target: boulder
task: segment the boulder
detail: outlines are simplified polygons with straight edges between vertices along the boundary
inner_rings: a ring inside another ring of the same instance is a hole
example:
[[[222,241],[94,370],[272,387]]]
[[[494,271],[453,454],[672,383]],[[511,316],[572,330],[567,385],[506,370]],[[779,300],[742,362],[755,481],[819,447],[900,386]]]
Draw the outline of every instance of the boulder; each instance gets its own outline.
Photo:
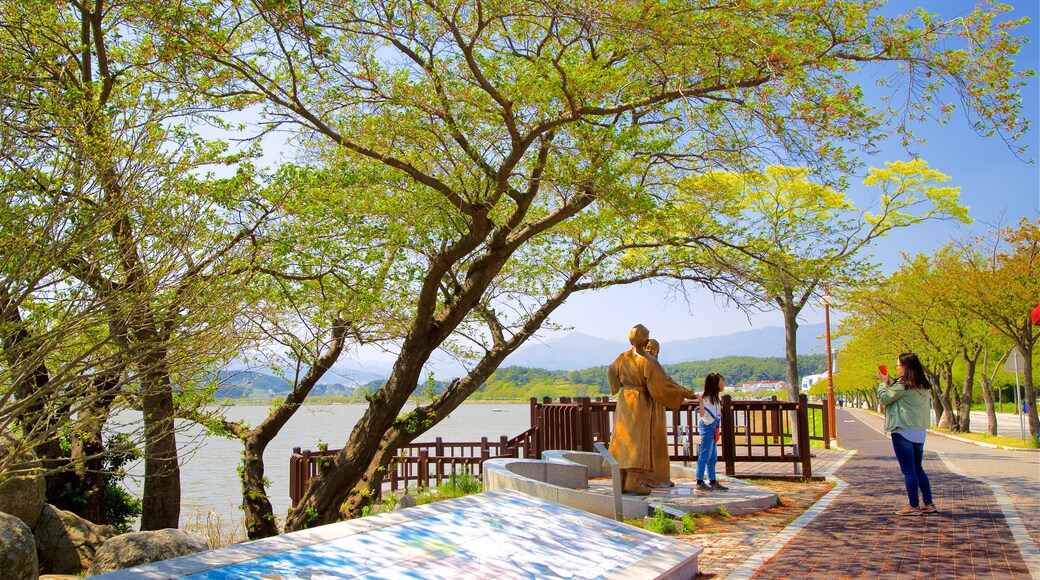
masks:
[[[43,477],[38,475],[30,476],[20,475],[10,477],[0,472],[0,511],[14,516],[22,520],[30,530],[34,529],[45,501],[46,483]],[[16,473],[31,469],[38,462],[35,453],[30,449],[16,451],[20,441],[9,432],[0,432],[0,458],[6,458],[13,455],[10,462],[4,466],[4,472]]]
[[[66,574],[77,575],[89,568],[94,558],[95,553],[105,541],[117,534],[116,529],[112,526],[97,525],[71,512],[58,509],[48,504],[43,507],[36,527],[33,532],[41,572],[49,574]]]
[[[32,532],[29,528],[21,519],[7,513],[0,513],[0,567],[4,578],[11,580],[36,580],[38,575],[38,562]]]
[[[162,529],[164,530],[135,532],[117,536],[106,541],[96,553],[93,563],[88,571],[87,576],[93,576],[144,564],[192,554],[210,549],[208,542],[200,537],[191,535],[177,529]]]

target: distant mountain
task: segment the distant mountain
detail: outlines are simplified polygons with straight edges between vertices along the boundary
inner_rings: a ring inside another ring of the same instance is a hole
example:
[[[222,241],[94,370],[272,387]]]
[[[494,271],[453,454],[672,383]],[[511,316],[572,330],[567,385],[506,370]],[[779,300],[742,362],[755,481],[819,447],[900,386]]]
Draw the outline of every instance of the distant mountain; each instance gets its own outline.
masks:
[[[711,359],[729,356],[785,357],[785,332],[782,326],[772,326],[726,335],[674,341],[662,343],[660,360],[664,364]],[[798,328],[796,348],[799,354],[815,354],[826,353],[825,341],[819,337],[825,332],[824,324],[803,324]]]
[[[289,383],[283,379],[271,375],[258,372],[237,370],[233,371],[220,371],[217,377],[219,384],[217,392],[218,397],[225,397],[238,398],[250,396],[268,396],[287,393],[290,388]]]
[[[620,340],[605,339],[577,333],[571,333],[557,338],[530,341],[504,360],[502,367],[523,367],[556,371],[577,371],[610,364],[618,354],[630,348],[626,337]],[[784,332],[782,327],[772,326],[727,335],[663,342],[660,362],[667,364],[709,360],[732,356],[746,356],[762,358],[784,357]],[[220,395],[233,397],[272,396],[289,392],[289,382],[273,375],[272,371],[256,372],[243,370],[229,371],[220,372]],[[357,387],[379,388],[389,375],[388,370],[375,366],[369,370],[341,367],[335,367],[324,375],[312,391],[314,395],[352,394]],[[825,354],[824,340],[819,338],[824,332],[824,324],[806,324],[798,327],[798,354]],[[463,376],[466,371],[461,366],[438,370],[438,379],[446,381],[452,377]],[[291,369],[283,369],[283,375],[292,377]]]
[[[618,354],[629,348],[627,337],[623,340],[604,339],[576,333],[571,333],[562,337],[536,342],[528,342],[507,358],[502,366],[518,366],[551,370],[579,370],[610,364]],[[705,360],[730,356],[783,357],[785,350],[784,328],[779,326],[773,326],[725,335],[664,342],[662,346],[660,359],[663,364]],[[817,338],[825,332],[824,324],[805,324],[798,328],[797,350],[802,354],[826,353],[824,340]]]
[[[357,369],[332,367],[316,384],[335,384],[364,385],[376,381],[385,381],[390,374]]]
[[[227,370],[218,372],[218,396],[231,398],[280,396],[289,392],[291,385],[289,381],[274,375],[270,370],[262,372],[243,370]],[[373,372],[354,369],[337,368],[329,371],[320,379],[311,390],[311,394],[317,396],[333,395],[350,396],[358,386],[386,381],[386,376]],[[283,369],[283,373],[290,378],[293,371]]]
[[[571,333],[564,336],[543,341],[529,341],[505,359],[501,366],[515,366],[553,370],[578,370],[608,364],[621,352],[628,348],[628,342],[599,338],[577,333]]]

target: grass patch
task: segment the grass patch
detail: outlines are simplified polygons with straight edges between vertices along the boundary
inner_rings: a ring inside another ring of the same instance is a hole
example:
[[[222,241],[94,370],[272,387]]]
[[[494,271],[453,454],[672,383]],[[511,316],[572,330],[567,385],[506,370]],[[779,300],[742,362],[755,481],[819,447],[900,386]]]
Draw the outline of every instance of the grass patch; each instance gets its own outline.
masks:
[[[663,535],[693,534],[697,532],[698,525],[698,521],[705,517],[701,512],[686,512],[681,519],[677,519],[662,511],[656,511],[653,516],[642,520],[626,520],[627,523],[641,527],[649,531]]]
[[[697,527],[697,521],[704,516],[699,512],[686,512],[682,519],[682,534],[692,534],[696,533]]]
[[[437,489],[438,493],[438,499],[448,499],[478,493],[482,490],[482,483],[479,477],[468,473],[462,473],[453,475],[446,479],[442,480]]]
[[[1018,437],[994,436],[982,433],[974,433],[954,432],[947,429],[943,429],[932,427],[933,430],[941,433],[948,434],[970,440],[1008,447],[1028,449],[1035,448],[1040,448],[1040,441],[1036,438],[1023,439]]]
[[[415,500],[415,505],[424,505],[443,500],[456,498],[482,492],[482,482],[480,477],[467,473],[453,475],[443,480],[436,488],[419,487],[415,488],[407,488],[399,492],[385,491],[378,502],[363,507],[361,517],[390,512],[396,508],[404,496],[409,496]]]
[[[665,512],[660,510],[655,512],[653,516],[645,520],[644,529],[656,533],[663,535],[672,535],[676,533],[676,520]]]
[[[681,519],[674,518],[663,511],[656,511],[652,517],[643,518],[625,519],[624,523],[663,535],[688,535],[697,534],[700,529],[705,526],[711,529],[713,522],[721,522],[731,517],[725,508],[710,513],[696,512],[686,512]]]
[[[994,402],[994,410],[998,413],[1006,413],[1017,414],[1022,404],[1016,405],[1013,399],[1013,395],[1011,396],[1012,400],[1008,401],[1004,401],[1002,405]],[[973,402],[971,406],[971,411],[980,412],[985,412],[986,410],[985,402]]]

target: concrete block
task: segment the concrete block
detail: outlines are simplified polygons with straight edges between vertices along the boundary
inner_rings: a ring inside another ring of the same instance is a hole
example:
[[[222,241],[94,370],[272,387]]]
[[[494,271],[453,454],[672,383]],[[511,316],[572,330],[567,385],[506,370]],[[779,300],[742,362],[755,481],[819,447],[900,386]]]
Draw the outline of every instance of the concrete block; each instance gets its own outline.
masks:
[[[592,494],[580,491],[562,488],[558,490],[558,503],[603,517],[613,519],[615,518],[615,512],[614,501],[612,497],[607,495]]]
[[[532,460],[526,461],[515,461],[508,464],[507,467],[508,471],[520,476],[542,482],[546,481],[546,466],[548,462]]]
[[[587,467],[583,465],[574,463],[552,462],[545,465],[545,482],[550,484],[572,489],[584,488],[588,486]]]

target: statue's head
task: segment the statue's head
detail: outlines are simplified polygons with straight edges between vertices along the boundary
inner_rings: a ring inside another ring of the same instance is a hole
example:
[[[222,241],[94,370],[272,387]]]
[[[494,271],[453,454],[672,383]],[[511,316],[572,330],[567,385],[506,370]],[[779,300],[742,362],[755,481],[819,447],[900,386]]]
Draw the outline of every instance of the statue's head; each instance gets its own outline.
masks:
[[[641,324],[636,324],[630,331],[629,336],[630,344],[640,349],[644,349],[649,339],[649,330]]]
[[[649,339],[645,348],[645,351],[649,354],[656,357],[660,351],[660,343],[655,339]]]

